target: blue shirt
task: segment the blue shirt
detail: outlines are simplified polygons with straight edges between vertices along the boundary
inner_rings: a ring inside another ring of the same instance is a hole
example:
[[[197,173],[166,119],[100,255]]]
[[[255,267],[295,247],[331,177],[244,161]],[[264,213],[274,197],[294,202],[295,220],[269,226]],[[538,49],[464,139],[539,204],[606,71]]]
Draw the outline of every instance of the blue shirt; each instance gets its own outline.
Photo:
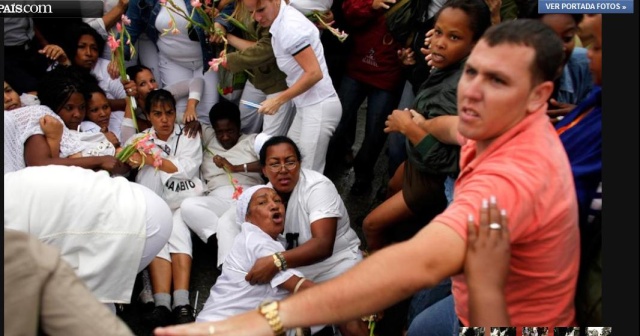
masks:
[[[556,100],[559,102],[571,104],[578,104],[586,98],[590,92],[593,86],[593,82],[591,73],[589,69],[589,61],[587,57],[587,51],[585,48],[575,47],[569,60],[564,67],[563,72],[559,80],[559,87]]]
[[[584,117],[560,134],[560,138],[568,155],[573,175],[578,201],[580,222],[581,226],[586,224],[591,202],[597,194],[597,189],[601,180],[602,158],[602,138],[601,134],[602,124],[601,115],[602,111],[601,104],[601,87],[595,85],[588,97],[572,110],[568,115],[555,125],[556,131],[572,124],[585,113]]]

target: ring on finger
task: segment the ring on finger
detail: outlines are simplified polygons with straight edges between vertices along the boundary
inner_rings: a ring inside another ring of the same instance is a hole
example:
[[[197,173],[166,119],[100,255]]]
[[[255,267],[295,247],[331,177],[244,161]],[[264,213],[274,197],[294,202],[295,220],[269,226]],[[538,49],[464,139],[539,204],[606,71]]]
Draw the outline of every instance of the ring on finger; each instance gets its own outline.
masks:
[[[209,335],[213,335],[215,332],[215,327],[213,325],[209,325],[208,332]]]
[[[502,225],[498,223],[494,223],[496,222],[489,224],[489,228],[495,230],[500,230],[502,227]]]

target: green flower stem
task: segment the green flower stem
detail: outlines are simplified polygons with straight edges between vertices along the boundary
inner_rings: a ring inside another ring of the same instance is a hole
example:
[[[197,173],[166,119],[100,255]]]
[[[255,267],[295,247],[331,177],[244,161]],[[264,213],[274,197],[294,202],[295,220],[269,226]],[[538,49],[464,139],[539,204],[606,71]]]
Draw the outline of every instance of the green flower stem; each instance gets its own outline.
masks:
[[[235,184],[233,183],[232,174],[224,165],[222,169],[226,172],[224,173],[226,173],[231,185],[235,187]],[[207,147],[204,147],[204,150],[213,156],[216,156],[216,154]]]
[[[248,29],[243,23],[236,19],[224,13],[221,13],[221,14],[225,20],[232,23],[233,25],[249,35],[252,39],[257,40],[257,36],[254,34],[250,33]]]

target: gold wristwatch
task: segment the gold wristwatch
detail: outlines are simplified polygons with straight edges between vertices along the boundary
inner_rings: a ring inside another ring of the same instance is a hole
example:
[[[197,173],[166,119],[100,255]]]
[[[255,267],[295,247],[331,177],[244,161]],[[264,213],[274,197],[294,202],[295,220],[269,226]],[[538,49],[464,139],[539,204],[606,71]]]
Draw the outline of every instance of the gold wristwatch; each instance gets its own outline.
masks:
[[[284,328],[280,318],[278,309],[279,305],[278,301],[268,301],[260,304],[258,308],[259,313],[263,315],[266,319],[274,334],[274,335],[278,336],[285,335]]]

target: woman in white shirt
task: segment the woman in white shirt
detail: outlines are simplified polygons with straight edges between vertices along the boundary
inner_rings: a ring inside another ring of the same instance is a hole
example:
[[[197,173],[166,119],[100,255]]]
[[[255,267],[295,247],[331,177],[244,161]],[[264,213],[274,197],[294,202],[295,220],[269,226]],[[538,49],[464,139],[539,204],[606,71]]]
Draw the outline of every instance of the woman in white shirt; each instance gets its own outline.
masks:
[[[362,260],[362,255],[359,249],[360,241],[355,232],[351,227],[347,210],[333,183],[323,175],[312,170],[301,168],[300,152],[294,142],[289,137],[277,136],[267,140],[260,151],[260,159],[264,174],[269,179],[270,183],[283,199],[286,205],[286,219],[284,233],[287,243],[287,251],[283,252],[283,256],[289,266],[297,269],[314,282],[323,282],[344,273]],[[266,283],[279,271],[270,258],[260,258],[248,274],[246,279],[252,283]]]
[[[283,201],[274,189],[265,185],[255,185],[245,190],[240,197],[235,208],[238,222],[241,223],[241,231],[234,241],[230,252],[225,259],[222,269],[222,274],[218,277],[202,310],[197,317],[196,321],[213,321],[222,320],[231,316],[254,309],[263,301],[283,299],[295,290],[299,283],[298,289],[312,285],[311,281],[303,281],[304,277],[299,271],[291,269],[281,272],[266,284],[252,286],[244,277],[259,257],[270,257],[276,253],[284,252],[284,247],[277,239],[284,228],[285,212]]]
[[[163,87],[196,77],[204,78],[204,88],[200,102],[196,109],[198,119],[201,123],[209,124],[208,113],[211,107],[218,102],[218,76],[216,71],[207,71],[209,67],[208,63],[212,58],[217,57],[204,32],[199,26],[191,29],[186,28],[188,22],[178,14],[170,14],[169,10],[158,0],[131,0],[126,13],[132,23],[126,27],[131,37],[131,43],[135,44],[143,32],[154,43],[158,51],[160,79]],[[175,5],[187,13],[192,13],[193,9],[190,0],[174,0]],[[177,109],[179,113],[186,109],[188,98],[177,99]],[[193,18],[200,22],[205,22],[196,11]]]
[[[183,128],[176,123],[176,113],[175,100],[170,92],[161,89],[149,92],[146,102],[147,117],[153,126],[127,140],[127,145],[140,137],[148,134],[154,146],[160,149],[161,161],[154,167],[154,158],[149,155],[144,156],[136,151],[127,161],[131,167],[136,168],[144,164],[138,172],[135,180],[158,194],[167,202],[173,213],[173,229],[167,245],[150,264],[150,272],[156,308],[146,317],[149,323],[156,326],[172,323],[180,324],[193,321],[193,308],[189,302],[189,285],[192,257],[192,244],[189,229],[182,220],[179,208],[181,202],[187,197],[201,195],[203,188],[198,176],[202,158],[202,147],[199,134],[192,138],[183,135]],[[174,291],[172,296],[170,293],[172,286]],[[173,296],[173,306],[170,305]]]
[[[66,129],[83,145],[80,153],[71,153],[69,160],[49,159],[44,155],[32,155],[37,153],[37,148],[44,149],[41,145],[43,138],[32,137],[24,141],[26,166],[52,164],[75,165],[89,169],[104,169],[113,174],[123,174],[129,171],[129,167],[117,160],[114,156],[116,149],[103,133],[79,132],[80,125],[85,118],[88,95],[86,89],[87,83],[93,80],[88,73],[83,72],[74,67],[65,67],[61,66],[47,72],[38,85],[38,93],[42,108],[49,109],[58,115],[63,122]],[[58,154],[55,150],[47,154],[57,158]],[[33,106],[33,110],[39,106]]]
[[[284,0],[244,0],[243,3],[259,24],[264,27],[269,27],[273,50],[278,66],[287,76],[286,80],[289,87],[277,96],[263,101],[258,111],[268,115],[276,113],[282,104],[292,100],[296,108],[296,115],[287,135],[299,146],[304,159],[301,167],[323,173],[325,165],[328,143],[340,120],[342,113],[342,107],[328,73],[318,28],[298,10],[286,4]]]

